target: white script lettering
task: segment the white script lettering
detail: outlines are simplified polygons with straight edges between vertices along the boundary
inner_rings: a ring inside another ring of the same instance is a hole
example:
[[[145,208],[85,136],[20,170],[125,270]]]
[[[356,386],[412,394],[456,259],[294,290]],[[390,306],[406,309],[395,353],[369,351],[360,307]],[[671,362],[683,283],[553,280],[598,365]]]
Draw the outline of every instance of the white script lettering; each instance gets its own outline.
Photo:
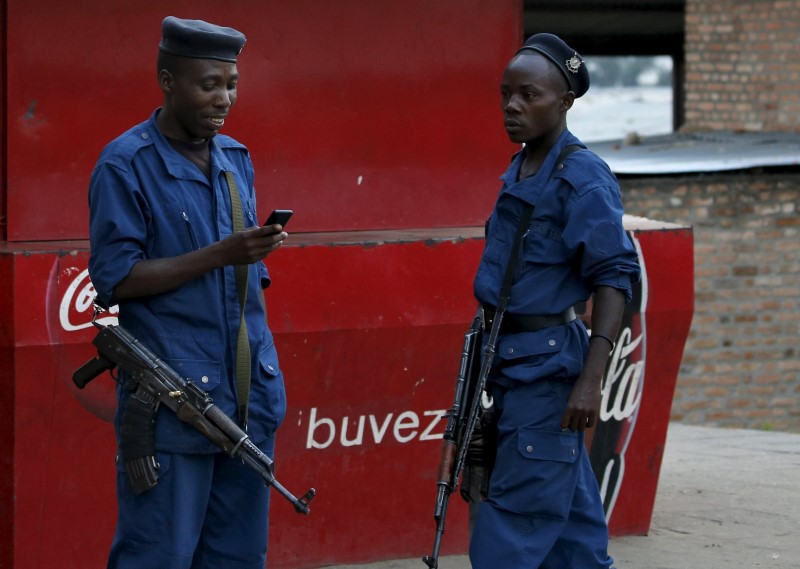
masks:
[[[389,413],[380,420],[373,414],[366,416],[362,415],[353,418],[346,416],[342,417],[338,424],[332,418],[320,416],[317,407],[312,407],[309,414],[309,425],[306,442],[306,449],[324,449],[330,447],[337,439],[337,426],[340,426],[338,440],[339,444],[343,447],[359,446],[368,443],[381,444],[387,433],[391,432],[395,441],[404,444],[416,439],[422,441],[441,439],[444,433],[433,432],[446,413],[446,410],[427,410],[422,413],[423,417],[431,418],[420,434],[421,421],[420,415],[413,411],[405,411],[398,414]],[[368,418],[370,429],[364,429]]]
[[[617,343],[611,356],[607,374],[601,390],[602,398],[600,413],[600,421],[607,421],[611,419],[620,421],[633,416],[638,408],[641,398],[641,383],[643,376],[645,363],[643,359],[633,362],[629,362],[628,357],[639,345],[644,337],[640,334],[637,338],[633,339],[631,329],[627,326],[621,332]]]
[[[59,317],[62,328],[66,331],[75,331],[91,327],[92,305],[96,292],[88,276],[88,269],[84,269],[68,286],[60,303],[59,312]],[[118,306],[112,306],[108,312],[109,315],[97,319],[98,323],[105,325],[117,325]],[[76,321],[70,318],[71,311],[75,312],[77,316],[85,317]]]

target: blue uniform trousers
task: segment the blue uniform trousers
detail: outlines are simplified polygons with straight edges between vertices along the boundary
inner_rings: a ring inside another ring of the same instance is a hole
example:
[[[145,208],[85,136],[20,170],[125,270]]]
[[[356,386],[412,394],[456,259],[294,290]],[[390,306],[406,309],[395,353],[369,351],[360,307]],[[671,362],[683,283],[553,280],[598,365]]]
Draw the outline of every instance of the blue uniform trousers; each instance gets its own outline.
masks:
[[[560,422],[572,388],[572,382],[537,380],[527,384],[516,384],[510,389],[494,388],[492,392],[499,417],[498,428],[499,433],[497,457],[487,499],[480,504],[470,546],[470,559],[473,569],[607,569],[614,563],[607,553],[608,537],[607,526],[596,480],[591,469],[582,433],[561,430]]]
[[[268,488],[260,477],[239,459],[232,459],[223,453],[207,454],[177,454],[157,453],[159,480],[155,487],[138,496],[133,494],[123,466],[117,464],[118,521],[107,569],[264,569],[266,559],[269,500]],[[273,456],[274,436],[261,449],[269,456]]]

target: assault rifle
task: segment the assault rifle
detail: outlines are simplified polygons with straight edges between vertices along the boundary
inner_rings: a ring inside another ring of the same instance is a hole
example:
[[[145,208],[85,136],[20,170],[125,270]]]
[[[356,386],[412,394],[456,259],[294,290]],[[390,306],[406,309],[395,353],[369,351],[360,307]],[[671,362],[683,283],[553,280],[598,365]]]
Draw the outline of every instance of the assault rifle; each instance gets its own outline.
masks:
[[[435,539],[432,554],[421,559],[432,569],[437,569],[440,546],[445,529],[445,522],[450,496],[455,490],[465,463],[471,438],[479,417],[482,393],[489,368],[482,370],[481,346],[482,342],[482,318],[479,312],[464,337],[458,376],[456,380],[454,400],[452,406],[447,413],[447,421],[444,433],[437,479],[437,496],[434,513],[436,525]]]
[[[454,490],[468,454],[469,447],[480,415],[482,395],[494,360],[496,346],[503,318],[509,303],[512,282],[519,258],[522,237],[530,224],[535,206],[528,203],[521,212],[495,310],[493,316],[487,317],[486,310],[480,308],[465,338],[459,373],[457,380],[453,407],[448,412],[448,421],[444,435],[437,486],[438,492],[434,516],[437,527],[432,555],[421,558],[430,569],[438,568],[438,558],[449,497]],[[554,165],[561,165],[570,154],[581,149],[579,145],[564,146]],[[481,356],[481,338],[484,320],[491,321],[490,332]],[[465,493],[462,487],[462,494],[470,494],[468,489]]]
[[[148,349],[122,326],[105,326],[96,322],[97,313],[103,310],[97,307],[92,324],[100,330],[93,342],[99,354],[74,372],[73,381],[78,388],[83,388],[102,372],[118,367],[129,373],[137,386],[126,407],[120,433],[120,450],[125,468],[135,493],[140,495],[157,484],[159,466],[155,457],[155,422],[157,409],[162,403],[175,413],[180,420],[192,426],[231,457],[240,459],[259,474],[264,481],[292,503],[296,512],[306,515],[310,514],[309,503],[316,493],[313,487],[299,500],[275,479],[273,461],[254,444],[243,430],[212,402],[208,394],[189,379],[185,379]]]

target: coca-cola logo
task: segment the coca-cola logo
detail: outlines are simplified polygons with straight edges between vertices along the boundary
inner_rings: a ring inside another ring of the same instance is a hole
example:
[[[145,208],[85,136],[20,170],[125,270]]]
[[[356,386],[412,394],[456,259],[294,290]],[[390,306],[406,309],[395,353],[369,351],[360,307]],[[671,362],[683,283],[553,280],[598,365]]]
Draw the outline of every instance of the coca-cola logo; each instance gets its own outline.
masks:
[[[631,327],[624,327],[618,336],[618,340],[611,355],[601,392],[602,396],[600,411],[600,421],[615,420],[619,421],[632,417],[639,408],[642,392],[642,382],[645,363],[644,359],[628,359],[637,350],[644,337],[641,333],[634,339]]]
[[[116,383],[104,373],[80,390],[72,381],[73,373],[91,358],[97,355],[96,349],[88,343],[93,331],[92,320],[94,316],[93,302],[96,297],[96,292],[90,279],[88,269],[75,265],[76,259],[71,256],[58,256],[53,261],[45,299],[47,318],[47,327],[50,343],[55,348],[57,373],[72,394],[84,408],[103,421],[112,422],[116,407]],[[102,325],[116,325],[118,321],[118,307],[114,306],[108,311],[98,315],[96,322]]]
[[[646,318],[648,298],[648,285],[647,274],[639,240],[631,233],[631,241],[638,255],[642,279],[634,285],[632,299],[626,307],[619,333],[607,365],[601,388],[601,403],[599,411],[599,421],[592,439],[590,451],[590,460],[599,484],[607,521],[611,518],[625,475],[627,449],[633,435],[641,403],[645,378],[646,356]]]
[[[84,269],[69,284],[61,300],[59,308],[59,322],[64,331],[75,331],[91,327],[94,310],[93,302],[97,294],[89,277],[88,269]],[[96,319],[97,323],[105,325],[118,325],[118,306],[112,306],[106,314]]]

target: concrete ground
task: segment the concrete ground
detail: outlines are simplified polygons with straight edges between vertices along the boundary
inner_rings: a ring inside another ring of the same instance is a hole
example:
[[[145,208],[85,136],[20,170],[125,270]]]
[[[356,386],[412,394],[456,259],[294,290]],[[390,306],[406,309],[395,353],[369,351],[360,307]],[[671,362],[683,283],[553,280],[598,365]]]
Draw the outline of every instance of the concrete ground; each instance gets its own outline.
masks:
[[[609,549],[618,569],[701,569],[800,568],[800,434],[697,427],[671,423],[669,429],[649,536],[612,538]],[[426,569],[420,557],[359,565],[332,566],[328,569]],[[440,558],[439,569],[470,569],[467,556],[450,556]]]

